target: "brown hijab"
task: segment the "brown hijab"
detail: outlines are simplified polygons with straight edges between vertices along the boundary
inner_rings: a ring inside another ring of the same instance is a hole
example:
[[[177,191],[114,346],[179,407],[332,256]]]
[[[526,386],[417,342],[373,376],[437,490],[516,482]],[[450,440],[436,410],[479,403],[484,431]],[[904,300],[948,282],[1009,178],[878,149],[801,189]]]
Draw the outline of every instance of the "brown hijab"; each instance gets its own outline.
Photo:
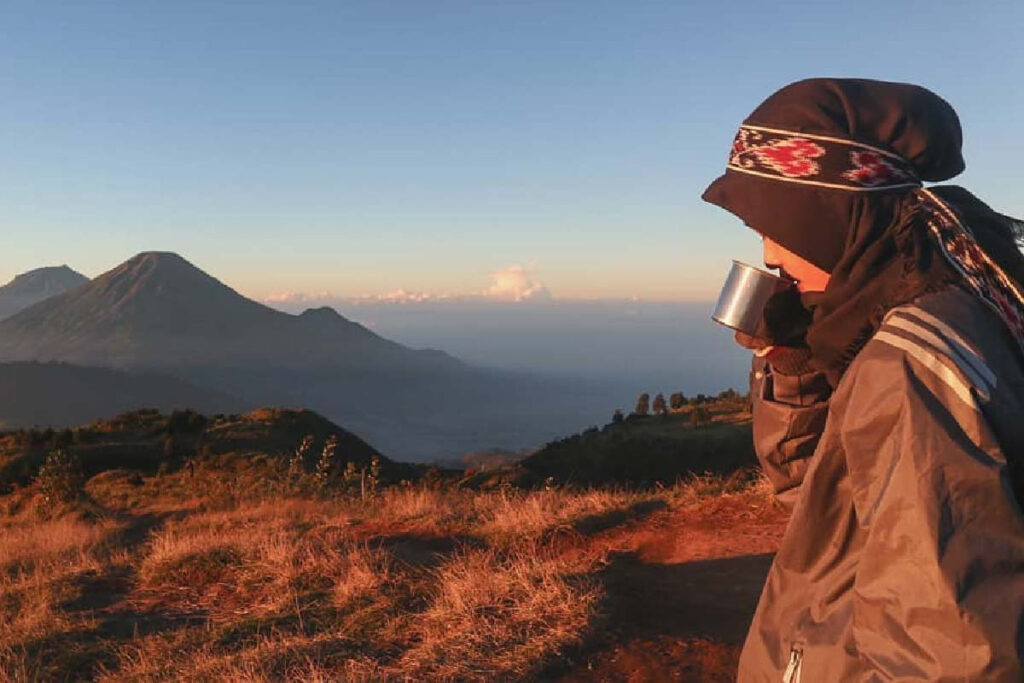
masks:
[[[966,287],[997,313],[1024,351],[1024,257],[1014,244],[1014,221],[997,213],[961,187],[922,188],[922,181],[943,181],[963,171],[960,121],[951,106],[932,92],[914,85],[855,79],[809,79],[786,86],[768,98],[744,121],[734,143],[726,173],[709,185],[702,198],[734,213],[751,227],[831,274],[826,292],[804,300],[814,313],[807,337],[815,367],[826,371],[834,385],[879,325],[886,311],[932,291],[955,285]]]

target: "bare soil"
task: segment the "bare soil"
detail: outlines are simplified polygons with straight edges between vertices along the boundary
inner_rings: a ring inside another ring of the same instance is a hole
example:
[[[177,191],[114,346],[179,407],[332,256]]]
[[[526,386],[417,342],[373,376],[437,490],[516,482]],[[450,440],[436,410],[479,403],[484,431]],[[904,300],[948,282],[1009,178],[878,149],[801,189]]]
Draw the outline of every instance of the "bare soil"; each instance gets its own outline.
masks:
[[[601,574],[607,596],[603,607],[607,623],[582,649],[551,668],[551,678],[561,681],[734,681],[740,650],[773,555],[780,543],[789,516],[778,505],[753,502],[748,498],[726,496],[709,500],[699,508],[659,512],[630,530],[620,530],[625,547],[614,554]]]

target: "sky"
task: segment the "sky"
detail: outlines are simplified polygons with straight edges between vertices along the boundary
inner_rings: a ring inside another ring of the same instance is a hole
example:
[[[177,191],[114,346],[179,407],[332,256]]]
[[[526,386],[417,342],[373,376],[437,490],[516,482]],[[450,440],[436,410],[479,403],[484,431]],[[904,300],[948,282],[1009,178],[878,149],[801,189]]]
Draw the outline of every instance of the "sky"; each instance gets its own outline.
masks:
[[[337,297],[477,297],[699,301],[713,298],[732,258],[757,261],[760,245],[738,220],[698,199],[703,187],[721,171],[737,125],[765,96],[790,81],[812,76],[850,76],[909,81],[930,87],[953,104],[963,121],[968,171],[959,179],[999,210],[1024,215],[1020,162],[1024,157],[1024,54],[1019,38],[1024,2],[793,2],[507,1],[154,2],[147,0],[64,2],[33,1],[0,3],[0,224],[4,237],[0,281],[36,266],[66,264],[92,277],[143,250],[173,250],[247,295],[267,300]]]

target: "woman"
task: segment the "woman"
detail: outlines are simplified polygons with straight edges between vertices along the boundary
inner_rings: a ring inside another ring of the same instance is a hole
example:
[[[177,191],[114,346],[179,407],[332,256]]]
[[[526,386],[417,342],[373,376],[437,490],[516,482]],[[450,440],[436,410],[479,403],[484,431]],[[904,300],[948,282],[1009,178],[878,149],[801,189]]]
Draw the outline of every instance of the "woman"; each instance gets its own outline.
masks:
[[[1024,516],[1021,509],[1024,451],[1024,257],[1019,249],[1020,224],[999,214],[960,187],[922,187],[962,172],[960,121],[946,101],[918,86],[865,80],[815,79],[790,84],[767,99],[740,127],[725,174],[711,184],[703,198],[734,213],[763,237],[766,263],[798,281],[798,300],[776,299],[766,313],[766,340],[737,337],[756,353],[752,385],[755,441],[759,457],[782,502],[793,507],[792,518],[768,577],[740,659],[740,681],[1024,681]]]

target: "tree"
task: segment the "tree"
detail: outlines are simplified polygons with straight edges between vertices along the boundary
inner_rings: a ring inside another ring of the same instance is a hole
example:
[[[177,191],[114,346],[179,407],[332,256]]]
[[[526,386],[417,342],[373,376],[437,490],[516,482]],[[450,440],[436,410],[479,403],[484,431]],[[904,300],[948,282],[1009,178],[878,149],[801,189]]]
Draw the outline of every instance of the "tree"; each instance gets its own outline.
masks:
[[[647,416],[649,413],[649,393],[642,393],[638,398],[634,413],[641,416]]]
[[[712,418],[710,410],[701,404],[700,406],[695,407],[691,414],[691,421],[694,427],[702,427],[708,425],[712,422]]]
[[[684,394],[681,392],[676,392],[671,394],[670,401],[670,406],[673,411],[678,411],[682,409],[685,404],[686,400]]]
[[[177,434],[198,433],[203,431],[207,424],[207,418],[201,414],[191,410],[174,410],[168,418],[165,431],[169,434]]]
[[[665,399],[662,393],[658,393],[655,397],[653,403],[653,411],[655,415],[666,416],[667,414],[667,408]]]

